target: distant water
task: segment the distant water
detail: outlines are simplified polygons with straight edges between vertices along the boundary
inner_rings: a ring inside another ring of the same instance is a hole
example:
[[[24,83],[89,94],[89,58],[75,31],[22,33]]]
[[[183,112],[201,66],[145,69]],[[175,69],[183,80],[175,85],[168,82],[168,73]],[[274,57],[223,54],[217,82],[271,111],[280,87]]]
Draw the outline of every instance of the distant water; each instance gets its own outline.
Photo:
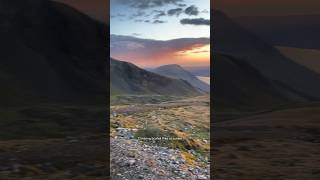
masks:
[[[202,76],[197,76],[197,78],[206,83],[210,85],[210,77]]]

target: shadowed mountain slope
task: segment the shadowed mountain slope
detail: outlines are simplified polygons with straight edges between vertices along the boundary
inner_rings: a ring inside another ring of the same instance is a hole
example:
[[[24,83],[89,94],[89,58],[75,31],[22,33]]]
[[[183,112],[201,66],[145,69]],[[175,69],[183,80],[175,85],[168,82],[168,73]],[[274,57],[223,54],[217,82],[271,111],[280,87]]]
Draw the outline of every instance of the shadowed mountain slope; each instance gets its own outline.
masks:
[[[155,69],[152,69],[152,72],[171,78],[177,79],[181,79],[186,81],[203,92],[209,92],[210,90],[210,86],[200,80],[195,76],[181,67],[181,66],[174,64],[170,64],[172,65],[167,65],[161,66]]]
[[[142,69],[130,63],[116,60],[111,58],[110,61],[111,90],[111,95],[126,94],[155,94],[162,95],[183,96],[187,96],[200,95],[199,91],[187,82],[186,81],[174,79],[162,76]]]
[[[247,29],[251,32],[254,33],[265,41],[272,45],[284,46],[300,48],[311,49],[320,49],[320,36],[318,32],[320,31],[320,14],[315,14],[313,15],[301,15],[279,16],[255,16],[235,17],[234,20]]]
[[[59,102],[69,102],[74,101],[86,103],[92,102],[95,103],[105,101],[106,87],[106,62],[107,64],[106,38],[107,26],[100,23],[81,13],[74,9],[62,4],[45,0],[26,0],[22,1],[14,0],[0,0],[0,11],[1,15],[0,22],[0,46],[1,50],[0,57],[0,82],[2,87],[0,94],[1,99],[5,99],[0,104],[15,104],[18,102],[38,102],[42,101]]]
[[[294,92],[288,91],[282,87],[275,84],[271,81],[266,78],[258,71],[244,60],[220,54],[215,54],[215,67],[217,67],[214,72],[213,76],[218,78],[214,78],[214,87],[212,92],[214,99],[214,103],[216,104],[215,108],[226,107],[254,107],[256,108],[277,106],[289,103],[298,96]]]
[[[311,70],[315,72],[320,76],[320,60],[319,62],[320,56],[320,50],[312,49],[308,49],[294,48],[290,47],[276,46],[277,49],[284,55],[291,59],[297,63],[302,65]]]
[[[213,15],[214,32],[213,36],[215,41],[214,48],[214,53],[224,54],[241,59],[257,71],[267,79],[303,96],[308,98],[310,100],[319,100],[320,96],[320,79],[318,75],[303,66],[298,64],[282,55],[278,50],[263,41],[256,36],[239,26],[221,12],[217,11],[213,11],[212,15]],[[215,65],[215,69],[219,70],[220,69],[219,65]]]

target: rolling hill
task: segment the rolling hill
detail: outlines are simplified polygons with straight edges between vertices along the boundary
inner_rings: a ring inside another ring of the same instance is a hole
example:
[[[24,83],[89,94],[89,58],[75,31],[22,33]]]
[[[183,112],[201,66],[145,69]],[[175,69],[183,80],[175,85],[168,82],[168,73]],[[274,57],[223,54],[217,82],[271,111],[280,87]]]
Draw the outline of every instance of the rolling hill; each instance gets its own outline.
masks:
[[[199,89],[200,91],[205,92],[210,92],[210,86],[207,84],[198,79],[198,78],[180,66],[175,64],[172,64],[168,65],[164,65],[154,69],[151,71],[153,72],[163,76],[170,77],[168,78],[181,79],[186,81],[189,83],[194,87]]]
[[[201,93],[186,81],[174,79],[162,76],[142,69],[138,67],[131,63],[126,62],[117,60],[111,58],[110,61],[111,95],[133,94],[137,95],[142,94],[167,95],[174,96],[189,96],[198,95]]]

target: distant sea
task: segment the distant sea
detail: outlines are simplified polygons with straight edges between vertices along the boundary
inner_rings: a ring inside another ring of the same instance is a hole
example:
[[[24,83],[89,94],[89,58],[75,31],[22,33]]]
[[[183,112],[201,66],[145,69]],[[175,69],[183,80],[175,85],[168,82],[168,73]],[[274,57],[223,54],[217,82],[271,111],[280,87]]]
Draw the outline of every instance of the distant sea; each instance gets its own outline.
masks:
[[[210,77],[202,76],[197,76],[197,78],[206,83],[210,85]]]

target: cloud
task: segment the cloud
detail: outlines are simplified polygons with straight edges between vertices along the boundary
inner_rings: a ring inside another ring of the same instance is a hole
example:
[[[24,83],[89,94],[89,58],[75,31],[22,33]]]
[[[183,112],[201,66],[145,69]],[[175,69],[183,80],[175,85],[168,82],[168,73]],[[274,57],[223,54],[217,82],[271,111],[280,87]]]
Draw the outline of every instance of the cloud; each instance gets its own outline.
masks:
[[[185,4],[179,3],[181,4],[176,4],[180,7],[184,7],[188,5]]]
[[[133,33],[130,35],[135,36],[141,36],[141,34],[139,33]]]
[[[135,22],[144,22],[144,20],[140,19],[136,19]]]
[[[154,24],[162,24],[167,22],[168,21],[158,20],[158,19],[151,21],[153,20],[147,20],[149,19],[145,20],[137,20],[134,22],[142,22]]]
[[[109,46],[112,48],[118,48],[116,47],[120,48],[125,49],[128,51],[133,51],[141,49],[145,48],[144,47],[144,45],[143,44],[132,41],[117,41],[119,42],[114,42]]]
[[[206,53],[210,51],[204,50],[201,51],[193,51],[192,53],[196,54],[201,53]]]
[[[167,13],[169,16],[173,16],[174,15],[178,16],[182,13],[183,9],[181,8],[174,8],[176,9],[171,9],[167,11]]]
[[[125,5],[130,5],[128,6],[140,9],[146,9],[150,8],[161,7],[166,5],[173,4],[178,5],[180,3],[184,2],[184,0],[111,0],[111,3],[119,3]]]
[[[109,17],[114,18],[120,17],[119,18],[127,16],[125,14],[117,13],[118,14],[114,14]]]
[[[186,24],[193,25],[210,25],[210,20],[202,18],[197,18],[191,19],[185,18],[187,19],[181,19],[180,22],[181,24],[186,25]]]
[[[200,12],[202,13],[209,13],[209,11],[205,9]]]
[[[138,17],[141,17],[146,15],[146,13],[142,11],[139,11],[135,13],[130,16],[129,19],[134,19]]]
[[[166,15],[165,11],[158,10],[154,10],[153,13],[157,13],[154,15],[154,19],[158,19],[163,16],[167,16]]]
[[[192,60],[187,58],[193,58],[186,56],[182,56],[183,52],[192,52],[193,54],[200,53],[202,47],[210,45],[210,38],[185,38],[162,41],[160,40],[144,39],[130,36],[112,35],[110,37],[110,48],[111,56],[117,59],[122,60],[128,61],[138,65],[148,65],[152,66],[155,65],[159,65],[167,63],[182,63],[187,64],[192,62],[198,65],[200,62],[206,64],[209,58],[204,58],[202,62],[202,60]],[[204,51],[203,51],[203,53],[209,53]]]
[[[110,37],[110,41],[111,53],[125,53],[134,51],[137,53],[145,55],[149,55],[165,53],[174,52],[184,51],[193,49],[194,47],[198,47],[210,44],[210,39],[208,38],[183,38],[164,41],[148,39],[143,39],[135,37],[129,36],[115,35],[111,35]],[[129,43],[131,48],[127,48]],[[132,46],[136,47],[137,48],[132,48]]]
[[[188,16],[194,15],[195,16],[199,14],[199,11],[197,7],[193,5],[190,6],[185,9],[185,14],[190,15]]]
[[[151,23],[156,24],[162,24],[167,22],[165,21],[159,20],[155,20]]]

